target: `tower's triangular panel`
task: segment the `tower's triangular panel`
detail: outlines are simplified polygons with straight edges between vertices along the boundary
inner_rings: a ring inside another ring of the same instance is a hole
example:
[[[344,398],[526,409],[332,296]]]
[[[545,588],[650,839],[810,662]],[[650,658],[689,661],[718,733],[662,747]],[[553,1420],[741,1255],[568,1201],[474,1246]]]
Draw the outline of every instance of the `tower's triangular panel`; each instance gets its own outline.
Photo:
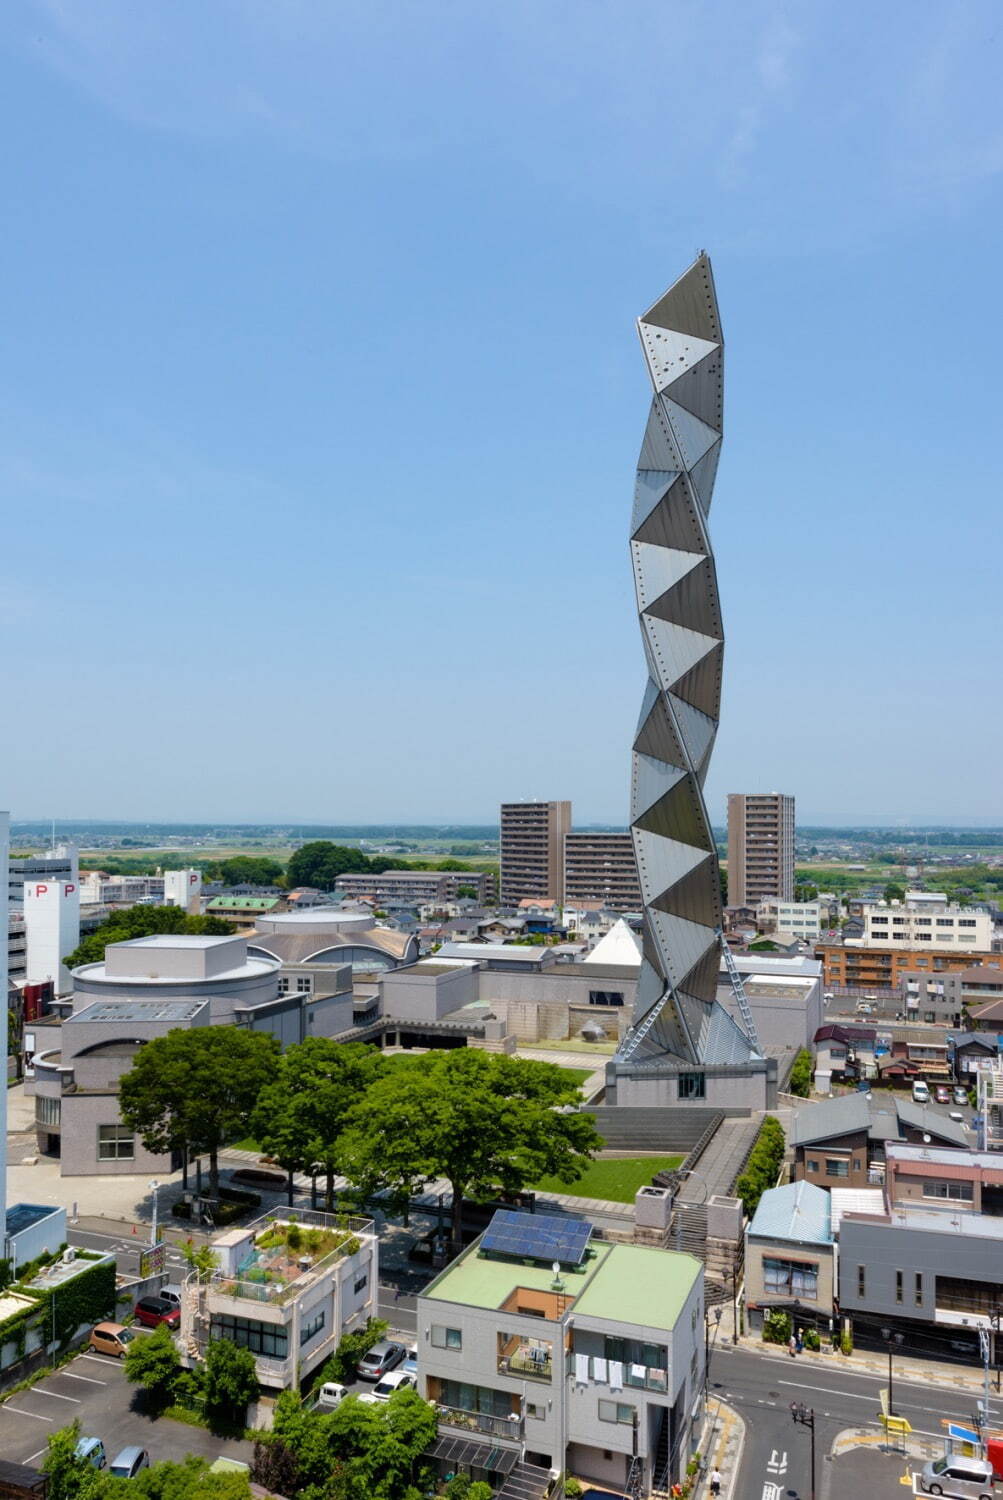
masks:
[[[694,416],[720,433],[723,422],[723,393],[722,378],[723,356],[719,348],[712,346],[713,351],[700,361],[689,366],[676,378],[665,392],[675,404],[687,410]]]
[[[691,485],[705,517],[709,513],[720,454],[721,444],[719,439],[704,455],[693,468],[690,474]],[[633,532],[637,527],[631,527]]]
[[[709,551],[701,512],[685,477],[681,475],[649,512],[634,534],[634,540],[656,545],[704,554]]]
[[[679,569],[676,578],[666,589],[641,606],[648,615],[701,632],[707,636],[718,639],[724,638],[718,600],[715,570],[710,558],[694,559],[698,565]],[[666,556],[668,549],[654,548],[654,552]],[[665,568],[662,576],[668,576],[669,569]]]
[[[666,396],[661,398],[669,419],[678,450],[682,456],[685,468],[690,471],[695,465],[719,439],[720,435],[718,431],[706,424]]]
[[[696,565],[707,563],[703,554],[658,546],[643,542],[633,542],[632,547],[639,609],[647,611],[653,603],[669,593]],[[675,620],[675,614],[662,617]],[[690,623],[679,619],[677,623]]]
[[[704,361],[708,355],[720,356],[718,343],[647,324],[642,321],[637,325],[653,385],[656,391],[663,391],[680,379],[695,366]]]
[[[642,316],[640,322],[718,342],[722,339],[721,330],[709,259],[705,254],[701,254],[693,264]]]
[[[683,676],[677,679],[673,685],[673,693],[702,712],[716,719],[719,710],[723,653],[723,646],[720,642]]]
[[[639,470],[637,474],[631,528],[632,536],[643,524],[679,476],[679,470]]]

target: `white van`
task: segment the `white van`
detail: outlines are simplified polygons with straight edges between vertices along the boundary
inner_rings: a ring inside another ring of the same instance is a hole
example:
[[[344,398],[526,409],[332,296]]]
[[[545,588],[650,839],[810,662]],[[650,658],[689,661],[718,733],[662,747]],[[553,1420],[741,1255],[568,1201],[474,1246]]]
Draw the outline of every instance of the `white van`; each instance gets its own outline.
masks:
[[[949,1455],[927,1462],[920,1475],[920,1487],[924,1493],[952,1500],[994,1500],[993,1473],[992,1463],[986,1459]]]
[[[929,1086],[925,1080],[919,1079],[915,1079],[912,1085],[912,1096],[913,1102],[924,1105],[930,1103],[930,1091]]]

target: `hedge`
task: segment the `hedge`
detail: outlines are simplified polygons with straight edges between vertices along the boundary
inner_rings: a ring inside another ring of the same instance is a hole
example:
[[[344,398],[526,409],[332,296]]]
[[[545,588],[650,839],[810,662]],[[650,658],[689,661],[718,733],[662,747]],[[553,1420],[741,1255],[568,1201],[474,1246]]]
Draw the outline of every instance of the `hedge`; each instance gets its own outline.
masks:
[[[809,1097],[812,1078],[812,1054],[806,1049],[801,1049],[797,1055],[792,1066],[788,1086],[788,1093],[801,1097]]]
[[[741,1198],[746,1214],[752,1218],[764,1191],[775,1185],[785,1153],[785,1139],[782,1127],[776,1117],[766,1116],[761,1125],[745,1168],[735,1184],[735,1192]]]
[[[112,1260],[90,1266],[58,1286],[49,1288],[17,1285],[15,1290],[36,1303],[36,1307],[22,1310],[0,1324],[0,1345],[15,1340],[22,1350],[28,1331],[38,1328],[45,1344],[67,1340],[81,1325],[96,1322],[114,1315],[116,1304],[116,1263]],[[77,1250],[77,1260],[99,1259],[96,1254]]]
[[[218,1227],[232,1223],[241,1218],[251,1209],[259,1207],[261,1203],[261,1195],[253,1192],[225,1187],[220,1187],[220,1201],[214,1204],[212,1210],[214,1225]],[[191,1220],[191,1204],[182,1199],[172,1205],[172,1215],[180,1219]]]

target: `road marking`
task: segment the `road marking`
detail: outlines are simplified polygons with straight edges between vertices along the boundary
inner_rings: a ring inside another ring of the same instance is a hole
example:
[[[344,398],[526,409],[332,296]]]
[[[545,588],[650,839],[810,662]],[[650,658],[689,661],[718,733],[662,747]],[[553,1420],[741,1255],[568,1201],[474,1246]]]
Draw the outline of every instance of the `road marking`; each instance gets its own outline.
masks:
[[[47,1423],[51,1425],[53,1419],[21,1409],[12,1407],[7,1402],[2,1409],[21,1415],[33,1418]]]
[[[109,1368],[109,1361],[114,1356],[98,1356],[90,1354],[82,1354],[77,1358],[89,1360],[93,1362],[101,1363],[104,1367]]]
[[[47,1445],[46,1447],[32,1455],[26,1461],[29,1465],[33,1463],[47,1452]]]
[[[847,1391],[844,1391],[792,1382],[778,1381],[777,1384],[792,1386],[796,1388],[810,1390],[839,1395],[847,1399],[855,1399],[859,1401],[874,1401],[874,1396]],[[910,1401],[908,1404],[910,1409],[936,1415],[943,1415],[943,1408],[927,1408]],[[967,1394],[963,1392],[956,1392],[959,1397]]]
[[[75,1398],[64,1395],[48,1390],[41,1386],[36,1386],[34,1389],[36,1393],[58,1399],[71,1402],[75,1404],[81,1404],[80,1398]]]
[[[65,1378],[70,1378],[88,1383],[105,1386],[108,1382],[91,1377],[87,1377],[75,1374],[67,1370],[58,1372]]]

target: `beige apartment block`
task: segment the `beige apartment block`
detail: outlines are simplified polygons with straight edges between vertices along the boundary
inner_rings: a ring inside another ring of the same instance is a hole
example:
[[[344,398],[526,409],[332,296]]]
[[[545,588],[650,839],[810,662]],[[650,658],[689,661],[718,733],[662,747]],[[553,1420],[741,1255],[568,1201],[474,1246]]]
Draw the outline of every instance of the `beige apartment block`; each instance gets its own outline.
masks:
[[[730,906],[755,906],[770,898],[792,902],[794,893],[795,804],[793,796],[776,793],[728,794],[728,901]]]
[[[550,898],[562,905],[565,897],[564,884],[565,841],[571,829],[572,809],[570,801],[503,803],[500,809],[500,844],[501,904],[514,906],[527,897]]]

